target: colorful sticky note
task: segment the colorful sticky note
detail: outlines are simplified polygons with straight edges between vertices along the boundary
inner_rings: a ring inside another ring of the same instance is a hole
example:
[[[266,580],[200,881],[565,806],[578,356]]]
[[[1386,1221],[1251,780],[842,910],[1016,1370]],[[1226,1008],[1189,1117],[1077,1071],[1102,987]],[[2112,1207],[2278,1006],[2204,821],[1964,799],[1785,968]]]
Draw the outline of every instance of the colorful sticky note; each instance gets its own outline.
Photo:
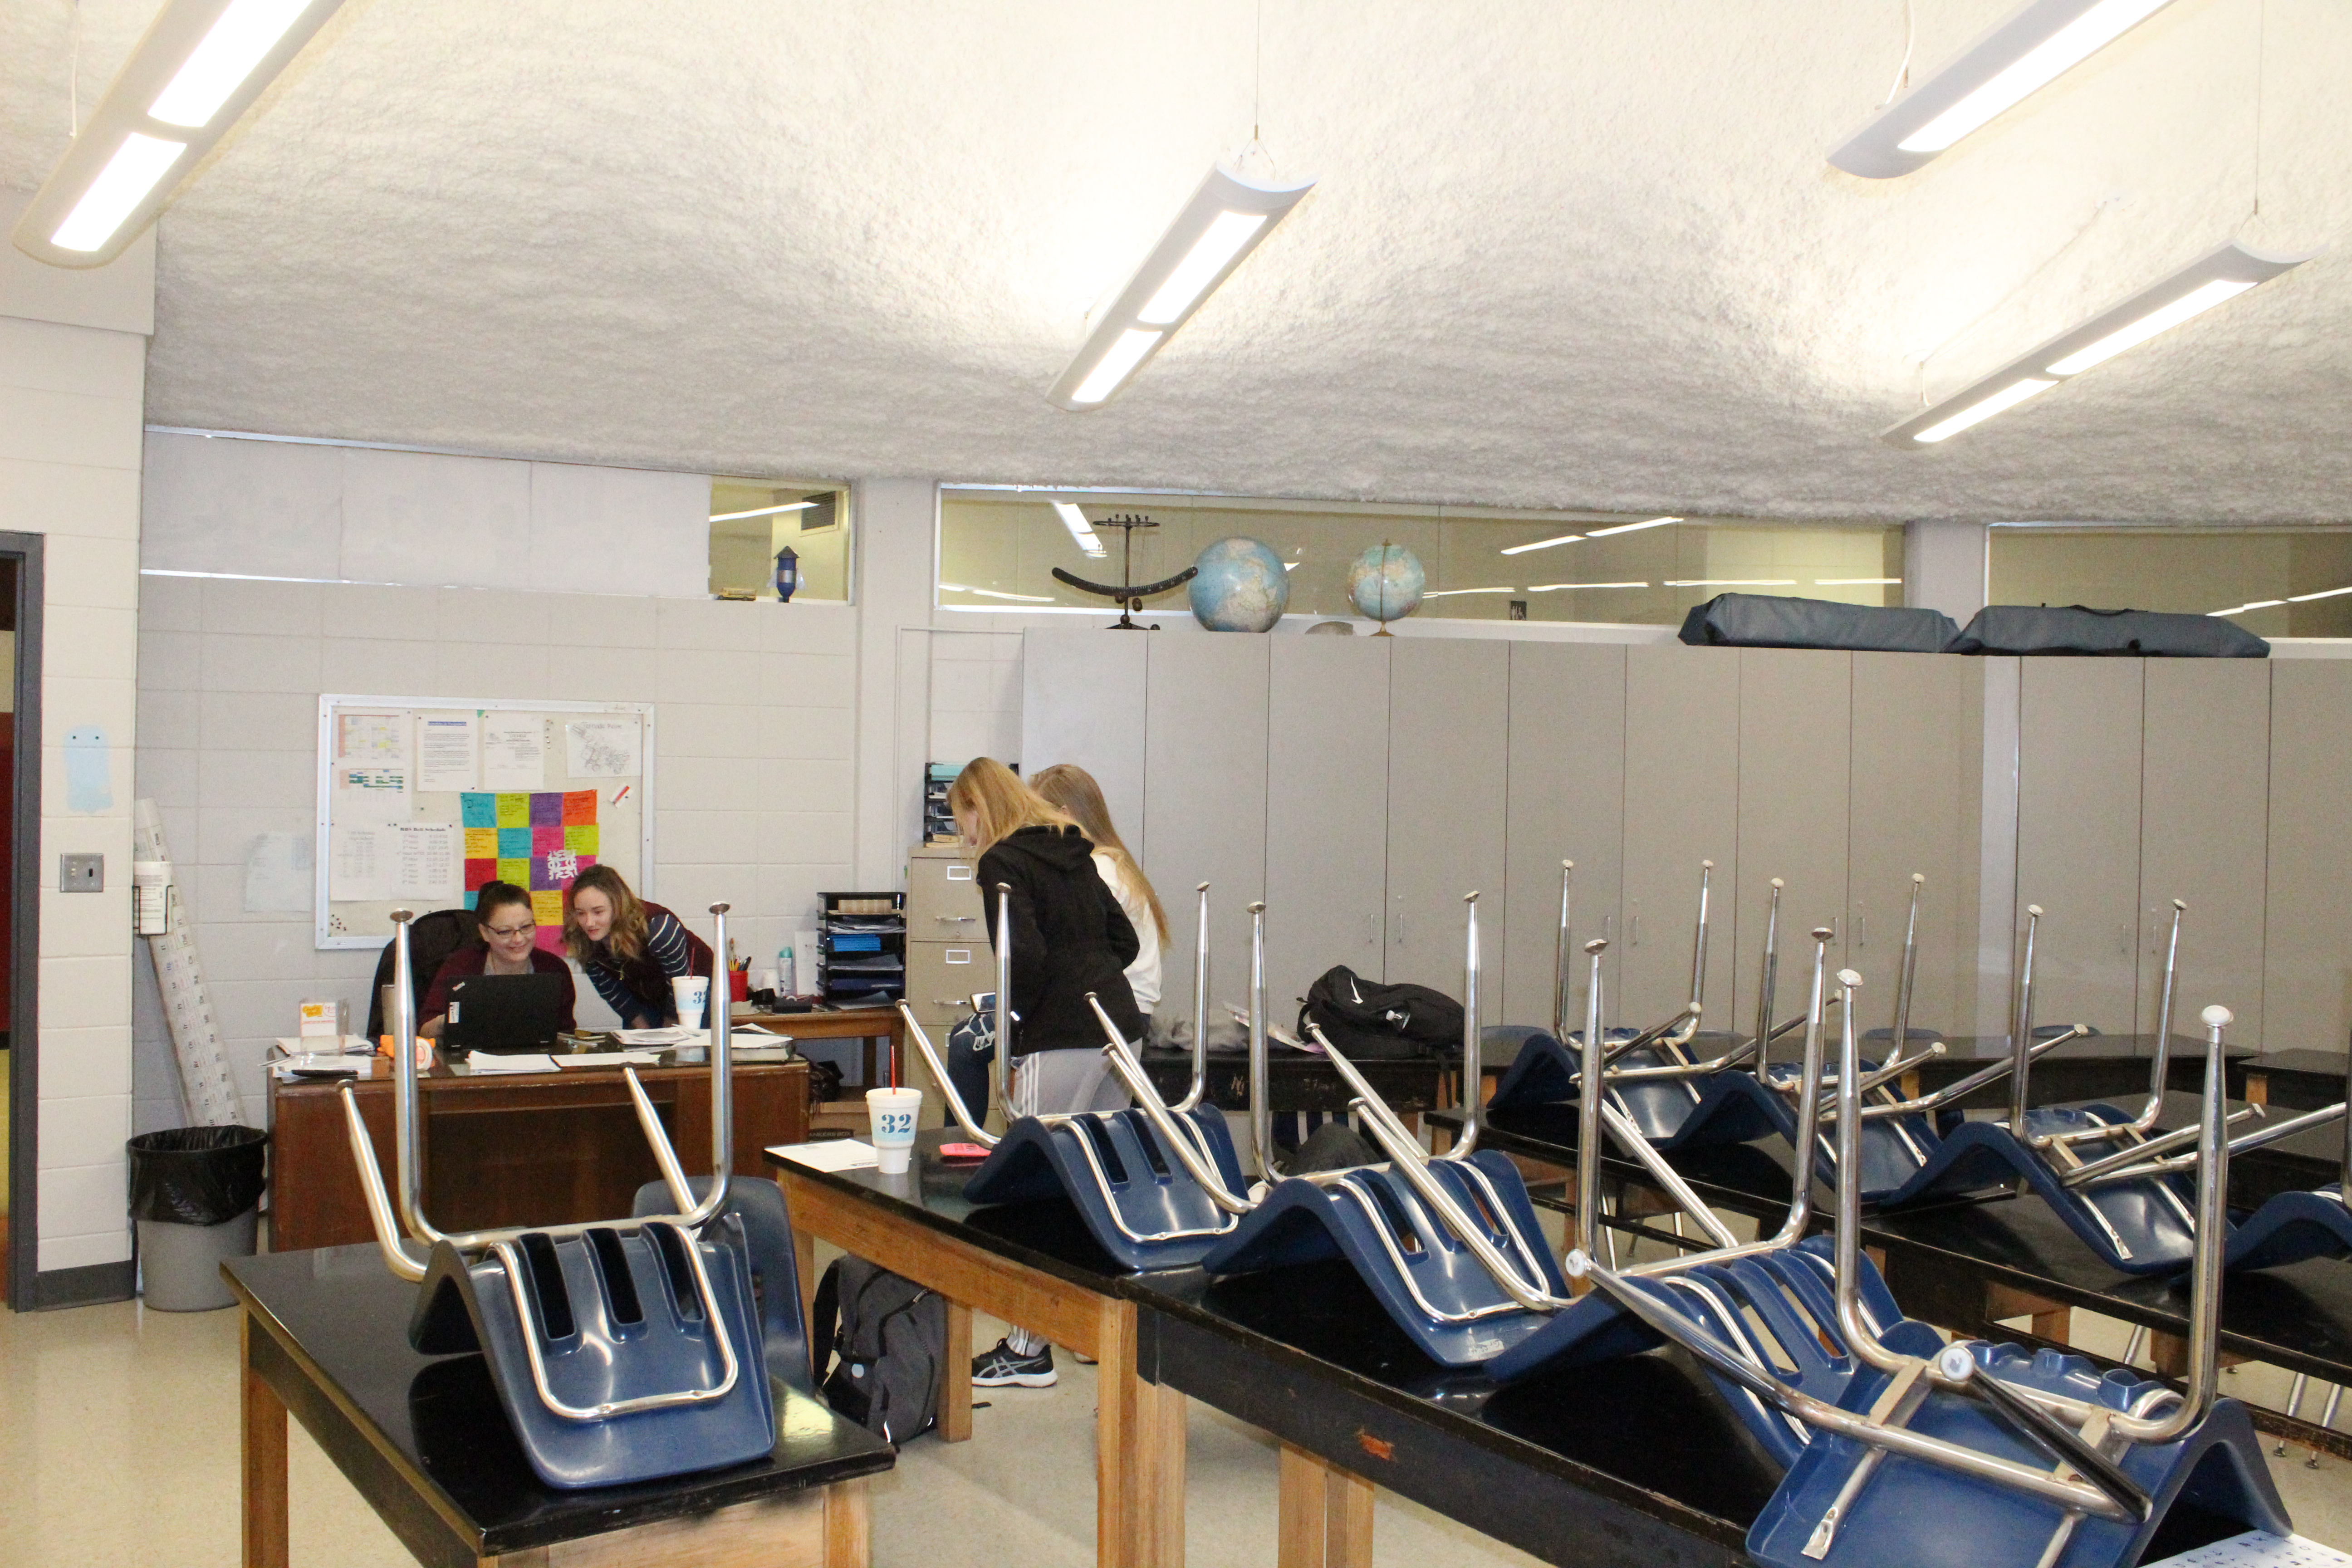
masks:
[[[464,886],[467,890],[476,889],[498,877],[498,860],[494,858],[478,858],[468,855],[464,863]],[[470,900],[467,907],[472,907]]]
[[[466,792],[461,794],[461,825],[467,829],[494,828],[497,825],[497,798],[494,794],[483,792]]]
[[[524,888],[529,888],[531,862],[529,858],[510,858],[501,857],[497,863],[499,869],[499,879]]]
[[[500,858],[528,858],[533,851],[533,830],[527,826],[497,828],[497,853]]]
[[[478,890],[468,890],[463,894],[463,900],[462,907],[469,910],[475,909],[479,896]]]
[[[595,854],[599,849],[600,828],[593,824],[583,826],[568,826],[563,830],[563,848],[577,854]]]
[[[543,856],[564,848],[564,828],[559,826],[534,826],[531,830],[531,851],[536,856]]]
[[[501,828],[530,826],[530,796],[522,793],[500,793],[496,795],[496,825]]]
[[[560,940],[563,914],[562,897],[561,890],[534,890],[530,896],[534,915],[541,928],[541,936],[545,938],[551,927]]]
[[[596,809],[597,802],[596,791],[592,790],[566,792],[562,796],[562,824],[568,826],[593,825],[597,820]]]
[[[564,795],[559,792],[537,792],[530,795],[530,821],[532,826],[562,826]]]
[[[499,853],[498,829],[493,826],[468,826],[464,829],[464,855],[469,858],[495,858]]]

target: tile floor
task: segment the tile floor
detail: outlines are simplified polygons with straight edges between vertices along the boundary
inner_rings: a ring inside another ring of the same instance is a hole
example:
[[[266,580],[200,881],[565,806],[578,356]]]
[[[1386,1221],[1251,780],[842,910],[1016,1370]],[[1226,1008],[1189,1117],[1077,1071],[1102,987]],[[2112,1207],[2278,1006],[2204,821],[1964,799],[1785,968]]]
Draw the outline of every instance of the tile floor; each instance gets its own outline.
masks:
[[[229,1568],[238,1561],[236,1318],[233,1311],[174,1316],[126,1304],[20,1317],[0,1310],[0,1564],[104,1563],[133,1568]],[[876,1488],[874,1559],[878,1568],[1081,1568],[1093,1560],[1092,1371],[1060,1359],[1063,1381],[1052,1391],[990,1391],[969,1445],[918,1439]],[[1202,1568],[1265,1564],[1274,1558],[1276,1452],[1263,1436],[1195,1405],[1189,1427],[1188,1562]],[[291,1517],[294,1568],[394,1568],[412,1561],[295,1425],[291,1447]],[[1379,1502],[1375,1556],[1381,1564],[1520,1565],[1535,1561],[1384,1493]],[[2352,1464],[2329,1458],[2315,1472],[2294,1452],[2271,1463],[2301,1531],[2336,1547],[2352,1546]],[[2284,1379],[2252,1367],[2224,1381],[2233,1393],[2283,1398]],[[2096,1342],[2103,1326],[2083,1324],[2084,1338]]]

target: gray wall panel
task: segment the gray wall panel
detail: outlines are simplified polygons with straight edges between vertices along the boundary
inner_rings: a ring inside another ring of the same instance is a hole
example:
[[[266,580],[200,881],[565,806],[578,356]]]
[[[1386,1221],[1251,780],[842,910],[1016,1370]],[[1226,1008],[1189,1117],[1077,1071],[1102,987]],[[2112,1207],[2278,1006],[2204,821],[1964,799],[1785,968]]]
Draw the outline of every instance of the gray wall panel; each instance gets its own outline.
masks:
[[[1712,858],[1717,913],[1710,941],[1707,991],[1712,998],[1732,996],[1737,921],[1721,901],[1738,885],[1737,829],[1738,812],[1739,654],[1735,650],[1654,644],[1627,648],[1625,813],[1623,840],[1623,927],[1626,936],[1617,1001],[1609,1010],[1613,1021],[1640,1026],[1656,1022],[1688,999],[1700,862]]]
[[[1140,635],[1108,635],[1091,626],[1084,628],[1033,629],[1024,633],[1022,752],[1017,760],[1025,777],[1055,763],[1074,763],[1094,775],[1121,831],[1143,823],[1144,743],[1147,692],[1147,637]],[[1148,852],[1148,839],[1130,846],[1139,856]]]
[[[1848,889],[1848,787],[1853,654],[1836,651],[1752,648],[1740,650],[1738,878],[1717,881],[1719,942],[1737,932],[1733,988],[1709,991],[1706,1027],[1746,1031],[1754,1026],[1770,879],[1785,880],[1780,923],[1781,979],[1776,993],[1776,1021],[1801,1009],[1810,982],[1811,929],[1825,925],[1837,934],[1829,948],[1832,972],[1845,962]]]
[[[2143,662],[2137,658],[2043,658],[2022,659],[2020,708],[2017,924],[2021,930],[2027,905],[2040,904],[2045,911],[2038,939],[2036,1016],[2040,1023],[2087,1023],[2112,1033],[2136,1027],[2137,918],[2141,826]]]
[[[1625,648],[1622,646],[1524,642],[1510,645],[1509,762],[1506,835],[1507,892],[1502,937],[1504,1018],[1512,1023],[1549,1025],[1551,1021],[1560,859],[1576,860],[1572,942],[1618,934],[1624,806]],[[1571,1013],[1579,1019],[1587,965],[1580,957],[1573,963]],[[1614,991],[1616,958],[1604,958],[1604,985]]]
[[[2201,1036],[2197,1016],[2208,1004],[2221,1003],[2237,1016],[2232,1042],[2255,1046],[2264,1039],[2262,998],[2267,871],[2271,671],[2266,660],[2149,659],[2145,667],[2138,986],[2138,1028],[2155,1029],[2172,899],[2190,906],[2183,918],[2174,1034]]]
[[[1397,640],[1391,653],[1386,978],[1430,985],[1459,998],[1465,990],[1465,893],[1481,893],[1481,1015],[1489,1023],[1502,1018],[1500,914],[1507,901],[1504,882],[1510,646],[1500,641],[1412,638]]]
[[[1388,809],[1390,650],[1398,638],[1271,637],[1266,818],[1269,987],[1276,1014],[1289,1016],[1312,978],[1340,963],[1375,980],[1382,975]]]
[[[2298,1048],[2344,1052],[2352,1026],[2352,660],[2265,661],[2272,683],[2263,1045],[2268,1051]]]
[[[1266,841],[1269,650],[1274,640],[1265,637],[1203,635],[1150,638],[1143,825],[1149,847],[1142,861],[1169,913],[1172,938],[1163,952],[1163,1014],[1189,1018],[1197,925],[1197,883],[1211,882],[1212,1018],[1221,1017],[1220,1001],[1245,1005],[1248,973],[1248,903],[1264,898]]]

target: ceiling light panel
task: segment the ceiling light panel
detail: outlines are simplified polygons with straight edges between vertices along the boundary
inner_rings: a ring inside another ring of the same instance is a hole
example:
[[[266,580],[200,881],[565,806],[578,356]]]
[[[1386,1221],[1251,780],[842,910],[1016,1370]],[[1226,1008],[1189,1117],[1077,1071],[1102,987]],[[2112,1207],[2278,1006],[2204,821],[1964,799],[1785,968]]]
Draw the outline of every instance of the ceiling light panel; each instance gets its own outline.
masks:
[[[1086,342],[1048,392],[1049,400],[1066,410],[1084,411],[1103,405],[1154,355],[1313,186],[1312,181],[1285,186],[1262,184],[1214,167],[1112,302],[1092,321]]]
[[[1598,538],[1680,522],[1684,519],[1676,516],[1662,516],[1643,521],[1606,527],[1587,529],[1586,538]]]
[[[1107,556],[1107,550],[1078,506],[1067,502],[1052,502],[1053,509],[1084,554],[1091,558],[1103,558]]]
[[[2161,9],[2170,0],[2030,0],[1879,112],[1828,155],[1830,163],[1864,178],[1892,178],[1910,174]]]
[[[1503,548],[1499,553],[1506,555],[1515,555],[1554,547],[1567,543],[1584,541],[1586,535],[1571,533],[1531,542]]]
[[[2273,256],[2250,250],[2233,241],[2041,346],[1883,433],[1883,439],[1906,450],[1937,444],[2118,354],[2250,290],[2310,259],[2310,255]]]
[[[178,185],[340,6],[343,0],[167,0],[60,161],[21,216],[11,236],[18,249],[50,265],[80,268],[110,262],[152,224]]]

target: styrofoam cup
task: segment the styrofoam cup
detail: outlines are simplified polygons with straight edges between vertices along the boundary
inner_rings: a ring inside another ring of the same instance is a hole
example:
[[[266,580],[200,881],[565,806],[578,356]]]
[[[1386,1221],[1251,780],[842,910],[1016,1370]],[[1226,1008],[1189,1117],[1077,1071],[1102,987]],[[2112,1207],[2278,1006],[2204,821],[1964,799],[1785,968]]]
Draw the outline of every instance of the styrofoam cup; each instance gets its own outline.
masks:
[[[680,1026],[690,1029],[702,1027],[710,982],[707,976],[685,976],[672,979],[673,994]]]
[[[878,1088],[866,1091],[873,1142],[877,1153],[877,1168],[884,1173],[902,1173],[908,1170],[920,1114],[923,1091],[910,1088],[893,1089]]]

